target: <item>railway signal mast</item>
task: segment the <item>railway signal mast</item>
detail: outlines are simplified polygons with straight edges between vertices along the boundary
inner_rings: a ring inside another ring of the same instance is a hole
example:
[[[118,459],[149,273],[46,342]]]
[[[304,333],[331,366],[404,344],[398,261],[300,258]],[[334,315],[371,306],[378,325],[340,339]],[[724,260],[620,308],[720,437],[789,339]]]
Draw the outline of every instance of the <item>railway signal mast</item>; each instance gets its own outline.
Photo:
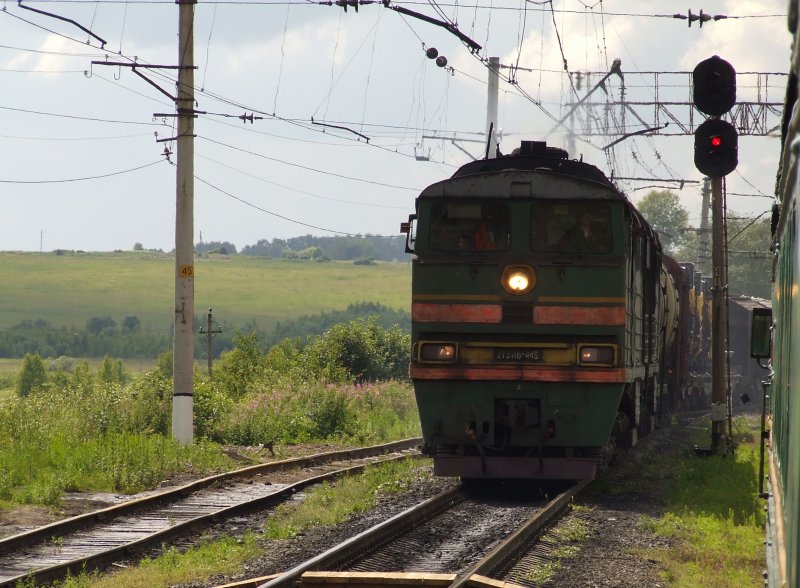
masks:
[[[722,190],[722,178],[736,169],[738,162],[738,133],[732,124],[719,118],[734,106],[736,99],[736,73],[731,64],[716,55],[699,63],[693,71],[693,101],[696,109],[711,117],[698,127],[694,135],[694,161],[698,170],[711,178],[712,214],[712,258],[713,276],[712,299],[712,442],[711,449],[716,453],[727,454],[727,439],[725,433],[725,421],[728,414],[728,380],[726,355],[727,345],[726,329],[727,319],[727,280],[725,258],[724,208]]]

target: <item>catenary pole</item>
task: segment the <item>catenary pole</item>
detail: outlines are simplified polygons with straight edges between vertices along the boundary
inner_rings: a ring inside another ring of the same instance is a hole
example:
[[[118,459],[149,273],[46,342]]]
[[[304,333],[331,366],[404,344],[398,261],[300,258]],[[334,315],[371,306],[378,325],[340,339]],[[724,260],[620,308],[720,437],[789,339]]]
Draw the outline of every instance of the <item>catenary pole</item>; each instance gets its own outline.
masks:
[[[177,0],[179,7],[179,41],[177,97],[176,104],[178,123],[176,176],[175,293],[174,341],[173,350],[173,401],[172,424],[173,437],[181,444],[186,445],[193,443],[193,407],[194,299],[193,205],[194,187],[194,92],[193,23],[196,0]]]
[[[488,158],[495,158],[497,148],[498,120],[499,71],[500,67],[499,57],[490,57],[488,69],[488,88],[486,129],[487,137],[487,152]]]

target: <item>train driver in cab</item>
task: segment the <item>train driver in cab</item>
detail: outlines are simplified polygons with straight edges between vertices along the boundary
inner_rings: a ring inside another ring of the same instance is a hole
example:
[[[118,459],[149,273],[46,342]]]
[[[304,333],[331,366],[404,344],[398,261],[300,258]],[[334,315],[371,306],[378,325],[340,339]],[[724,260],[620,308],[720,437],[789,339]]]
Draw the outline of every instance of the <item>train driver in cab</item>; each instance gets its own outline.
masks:
[[[608,250],[608,232],[604,227],[602,223],[597,222],[590,210],[586,208],[582,208],[578,212],[575,222],[567,231],[564,237],[564,247],[572,251],[583,252],[599,252]]]

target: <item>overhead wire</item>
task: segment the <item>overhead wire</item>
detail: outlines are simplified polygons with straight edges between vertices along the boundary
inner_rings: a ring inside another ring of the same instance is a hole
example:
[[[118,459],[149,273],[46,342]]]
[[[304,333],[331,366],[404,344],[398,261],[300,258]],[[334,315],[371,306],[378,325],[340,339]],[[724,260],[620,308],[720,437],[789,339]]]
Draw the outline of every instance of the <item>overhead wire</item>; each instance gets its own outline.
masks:
[[[284,22],[284,27],[280,49],[281,57],[278,70],[278,74],[274,98],[273,101],[273,114],[277,113],[277,102],[281,84],[283,69],[285,58],[285,49],[286,39],[288,32],[288,26],[291,6],[287,4]]]
[[[255,108],[249,108],[233,100],[227,99],[220,95],[206,90],[203,94],[228,105],[238,107],[265,115],[271,114]],[[279,120],[318,132],[324,132],[311,126],[308,121],[301,121],[288,119],[275,115],[270,115]],[[76,42],[82,42],[72,37],[58,33],[16,15],[11,15],[16,18],[36,27]],[[150,72],[154,77],[158,77],[176,84],[177,82],[176,78],[162,71],[154,70]],[[370,146],[408,157],[413,157],[413,155],[401,153],[395,149],[390,149],[377,145],[370,144]],[[532,98],[519,88],[517,88],[517,92],[535,103]],[[354,141],[352,137],[338,136],[341,140]],[[539,104],[535,105],[541,109],[552,118],[554,118]],[[134,60],[123,55],[120,56],[132,63]],[[146,66],[146,62],[139,60],[143,68]]]
[[[209,5],[252,6],[265,7],[287,5],[318,6],[319,2],[308,0],[198,0],[197,4]],[[478,3],[470,4],[464,4],[456,0],[452,2],[437,2],[438,8],[459,8],[481,10],[508,11],[519,11],[519,8],[512,6],[499,6],[487,7]],[[606,16],[617,16],[668,19],[676,19],[676,15],[672,13],[659,13],[607,12]],[[103,4],[154,5],[174,5],[174,0],[103,0]],[[725,20],[740,19],[787,18],[785,13],[745,14],[740,15],[732,14],[725,15]],[[85,4],[94,3],[98,0],[25,0],[30,4]],[[393,4],[413,6],[428,5],[426,0],[401,0],[392,2]],[[584,6],[584,10],[560,9],[555,11],[571,14],[584,14],[594,8],[588,6],[583,2],[579,2]],[[538,6],[545,4],[550,0],[541,1],[527,0],[527,3]]]
[[[406,206],[398,206],[361,202],[327,196],[304,190],[269,180],[242,170],[201,154],[197,152],[197,156],[248,177],[264,183],[276,186],[282,189],[324,200],[367,207],[407,210]]]
[[[76,137],[72,136],[68,137],[36,137],[13,135],[0,134],[0,138],[35,141],[52,141],[56,142],[65,141],[73,142],[86,141],[112,140],[134,138],[139,137],[152,136],[154,133],[139,133],[127,135],[123,135],[96,137]]]
[[[517,93],[524,98],[529,100],[535,104],[544,112],[549,116],[555,120],[553,116],[546,111],[539,101],[536,100],[521,88],[517,88]],[[550,14],[554,16],[555,12],[563,13],[567,13],[574,12],[580,13],[582,11],[571,11],[561,10],[555,11],[552,1],[548,1]],[[291,121],[295,124],[298,124],[303,127],[314,131],[319,132],[319,129],[309,129],[307,121]],[[459,4],[446,4],[433,2],[432,5],[436,6],[439,11],[442,6],[454,6],[458,9]],[[243,4],[238,2],[213,2],[215,9],[218,4]],[[15,18],[19,18],[24,21],[44,29],[50,32],[54,32],[40,26],[25,19],[15,16]],[[528,9],[527,4],[521,9],[524,14],[528,13],[527,12]],[[348,141],[353,142],[352,138],[343,137],[339,137],[340,139]],[[596,146],[589,141],[582,138],[580,139],[590,145],[596,147]],[[280,117],[275,117],[276,119],[288,122],[290,119],[284,119]],[[405,155],[409,157],[412,155],[407,155],[399,152],[395,149],[393,152],[401,155]],[[480,8],[484,8],[486,7],[478,6],[476,3],[474,7],[476,11]],[[559,39],[559,45],[561,41],[560,36],[558,34],[558,30],[556,26],[556,32]],[[65,35],[59,35],[72,40],[77,40],[72,38]],[[566,62],[563,52],[563,47],[561,47],[562,53],[562,59]],[[611,16],[619,13],[603,13]],[[505,7],[495,7],[498,9],[508,9]],[[298,4],[291,2],[289,3],[278,3],[281,4]],[[464,72],[458,72],[463,75],[469,75]],[[221,97],[214,95],[215,99],[220,99]],[[357,141],[355,141],[355,144],[364,144]],[[605,30],[604,32],[604,45],[605,43]],[[599,3],[602,9],[602,1]],[[125,2],[127,9],[127,4],[130,2]],[[366,124],[363,121],[362,119],[362,124]],[[270,4],[268,3],[260,3],[263,4]],[[478,82],[477,78],[471,78],[477,80]],[[463,4],[460,6],[465,7]],[[379,145],[378,148],[382,148]],[[413,3],[407,3],[410,4],[415,4]],[[53,34],[58,34],[57,32]],[[89,43],[90,47],[92,45]],[[91,120],[90,118],[86,120]],[[594,6],[591,7],[594,8]],[[555,26],[555,20],[554,23]]]
[[[150,126],[155,124],[160,125],[162,123],[149,122],[116,120],[114,119],[106,119],[94,117],[89,117],[56,113],[42,111],[36,110],[5,106],[0,106],[0,110],[4,110],[16,112],[20,112],[45,116],[78,120],[119,124],[124,124],[146,126]]]
[[[162,158],[153,162],[128,169],[92,176],[87,176],[71,178],[66,178],[51,180],[8,180],[0,179],[0,183],[5,184],[52,184],[67,183],[100,179],[130,173],[136,171],[161,163],[166,160]]]
[[[287,161],[272,157],[252,151],[231,145],[198,134],[197,138],[237,151],[249,154],[264,159],[320,174],[384,187],[418,192],[420,188],[390,184],[336,173],[318,169]]]
[[[203,78],[201,84],[200,91],[203,92],[204,90],[207,77],[208,67],[210,60],[210,52],[212,37],[216,21],[217,9],[218,5],[215,4],[212,16],[206,47],[206,54],[203,74]],[[288,14],[289,7],[287,7],[287,12]]]
[[[257,205],[231,193],[209,182],[195,174],[194,179],[211,188],[247,206],[264,213],[298,225],[327,232],[349,236],[356,236],[361,234],[359,233],[349,232],[308,223],[280,214]],[[377,237],[382,235],[373,235]]]

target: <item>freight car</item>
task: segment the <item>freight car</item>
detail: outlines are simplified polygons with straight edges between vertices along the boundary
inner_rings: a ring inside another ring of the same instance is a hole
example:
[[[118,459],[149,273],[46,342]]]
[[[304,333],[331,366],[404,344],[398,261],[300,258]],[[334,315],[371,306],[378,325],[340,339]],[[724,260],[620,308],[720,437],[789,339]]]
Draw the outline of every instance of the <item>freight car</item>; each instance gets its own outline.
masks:
[[[796,0],[788,3],[789,29],[794,38],[781,132],[782,147],[776,183],[776,197],[779,203],[773,208],[773,289],[771,310],[753,311],[753,356],[765,359],[770,357],[768,338],[772,334],[771,367],[768,389],[768,425],[762,436],[769,439],[769,462],[768,510],[767,547],[768,585],[772,587],[800,587],[800,404],[797,400],[800,393],[800,372],[796,364],[800,355],[800,306],[798,299],[798,263],[800,259],[800,249],[797,205],[798,191],[798,157],[800,141],[800,112],[798,108],[800,69],[800,25],[798,21],[800,6]],[[767,344],[760,338],[759,334],[767,336]]]
[[[653,429],[659,416],[697,396],[697,365],[704,353],[697,308],[703,308],[695,271],[664,256],[657,235],[638,211],[600,170],[542,142],[524,141],[512,154],[465,164],[452,177],[429,186],[416,199],[415,213],[402,225],[412,262],[412,359],[410,369],[422,425],[425,452],[433,457],[437,476],[593,479],[599,465],[611,459],[616,445],[630,446]]]

